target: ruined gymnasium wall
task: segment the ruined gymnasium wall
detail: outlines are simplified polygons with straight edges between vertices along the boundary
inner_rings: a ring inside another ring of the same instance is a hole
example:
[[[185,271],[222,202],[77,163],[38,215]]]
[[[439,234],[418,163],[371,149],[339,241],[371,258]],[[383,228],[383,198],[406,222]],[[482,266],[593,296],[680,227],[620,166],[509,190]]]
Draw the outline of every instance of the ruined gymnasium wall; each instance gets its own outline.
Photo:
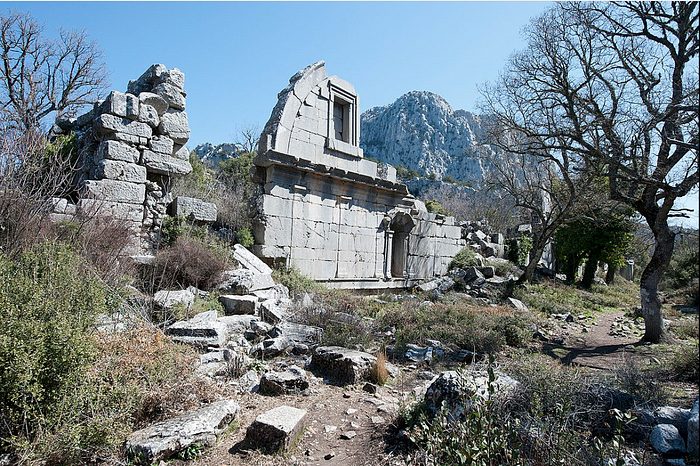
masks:
[[[261,136],[254,180],[259,183],[260,193],[256,201],[254,222],[255,252],[261,257],[295,266],[313,279],[346,282],[348,287],[363,287],[361,282],[394,279],[400,281],[432,277],[446,272],[450,260],[463,246],[460,227],[454,225],[454,219],[428,213],[422,203],[414,199],[403,184],[397,183],[395,169],[363,158],[359,142],[359,99],[352,84],[334,76],[328,77],[323,62],[318,62],[295,74],[286,88],[278,96],[278,102]]]
[[[82,211],[91,214],[107,215],[119,220],[133,231],[133,243],[127,254],[137,254],[147,251],[157,241],[163,217],[172,198],[169,191],[173,178],[188,174],[192,169],[189,163],[189,153],[185,145],[191,135],[185,110],[186,96],[184,89],[184,74],[177,69],[168,69],[162,64],[153,64],[142,76],[128,84],[126,93],[112,91],[105,100],[96,102],[90,111],[76,118],[58,120],[52,130],[54,136],[72,133],[76,136],[75,148],[81,159],[81,172],[77,180],[80,196],[74,203],[64,199],[55,202],[54,219],[74,215]]]

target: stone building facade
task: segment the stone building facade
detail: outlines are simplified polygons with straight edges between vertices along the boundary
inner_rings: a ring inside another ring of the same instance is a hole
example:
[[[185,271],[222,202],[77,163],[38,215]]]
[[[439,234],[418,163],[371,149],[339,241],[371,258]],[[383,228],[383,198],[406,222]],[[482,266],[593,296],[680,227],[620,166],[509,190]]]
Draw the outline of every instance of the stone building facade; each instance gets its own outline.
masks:
[[[326,72],[322,60],[296,73],[278,96],[278,101],[262,133],[253,176],[260,189],[254,207],[254,253],[268,262],[295,266],[303,273],[332,287],[377,289],[408,286],[419,280],[445,274],[452,257],[465,246],[460,226],[455,224],[454,218],[427,212],[424,204],[411,195],[405,185],[397,182],[395,169],[364,158],[360,147],[359,98],[352,84]]]
[[[126,93],[112,91],[105,100],[96,102],[90,111],[76,118],[58,120],[52,130],[53,136],[75,133],[75,150],[79,156],[81,171],[76,181],[79,197],[73,200],[57,199],[54,206],[53,218],[70,217],[80,213],[107,215],[117,219],[133,231],[133,243],[124,254],[140,254],[150,251],[159,238],[160,227],[168,206],[172,201],[170,190],[173,179],[190,173],[189,152],[185,145],[191,135],[185,108],[184,74],[177,69],[167,69],[163,64],[154,64],[138,79],[129,82]]]

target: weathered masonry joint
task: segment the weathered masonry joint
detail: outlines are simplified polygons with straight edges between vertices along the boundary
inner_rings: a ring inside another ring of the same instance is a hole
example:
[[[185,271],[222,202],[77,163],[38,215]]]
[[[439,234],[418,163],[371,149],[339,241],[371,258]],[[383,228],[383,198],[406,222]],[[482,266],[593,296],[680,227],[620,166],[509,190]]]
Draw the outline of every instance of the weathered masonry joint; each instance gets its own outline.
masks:
[[[364,159],[360,146],[359,99],[353,85],[335,76],[328,77],[323,61],[308,66],[291,77],[289,85],[279,93],[277,103],[261,135],[254,180],[261,187],[254,206],[254,252],[266,261],[298,267],[305,275],[335,287],[372,289],[409,286],[419,280],[444,274],[451,259],[465,244],[461,237],[461,229],[452,218],[427,212],[425,205],[410,194],[405,185],[397,182],[395,168]]]

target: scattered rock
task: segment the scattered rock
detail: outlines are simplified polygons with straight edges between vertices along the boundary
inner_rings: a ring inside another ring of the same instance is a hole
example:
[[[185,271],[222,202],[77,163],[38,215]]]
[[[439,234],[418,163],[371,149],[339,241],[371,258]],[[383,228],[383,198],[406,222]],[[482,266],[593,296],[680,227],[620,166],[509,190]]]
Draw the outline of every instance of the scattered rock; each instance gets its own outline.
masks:
[[[691,410],[676,407],[666,406],[658,408],[655,412],[655,419],[657,424],[672,424],[677,428],[681,436],[685,438],[687,434],[688,421],[691,415]]]
[[[250,349],[250,354],[258,358],[265,358],[265,359],[276,356],[285,351],[290,346],[290,342],[283,336],[272,338],[267,339],[262,342],[255,345]]]
[[[255,420],[248,428],[246,434],[246,442],[253,447],[270,452],[287,450],[301,433],[304,427],[304,419],[308,411],[288,406],[279,406],[259,415]]]
[[[149,464],[162,459],[167,459],[178,452],[194,445],[201,446],[212,446],[215,442],[217,437],[235,417],[239,409],[238,404],[232,400],[222,400],[210,404],[204,407],[156,424],[135,432],[130,436],[126,444],[126,456],[141,464]]]
[[[155,305],[159,308],[170,311],[177,304],[183,304],[188,309],[193,305],[195,296],[188,290],[174,290],[170,291],[166,290],[162,290],[155,293],[153,300]]]
[[[406,351],[404,357],[408,360],[414,362],[424,362],[428,364],[432,363],[433,353],[433,347],[422,347],[412,344],[406,344]]]
[[[691,411],[687,424],[687,448],[690,455],[696,458],[700,456],[699,447],[699,403],[700,397],[696,397],[696,400]]]
[[[177,322],[169,327],[165,331],[166,335],[173,335],[173,341],[191,345],[198,348],[219,347],[224,347],[226,343],[229,333],[227,325],[217,319],[218,316],[216,311],[209,311],[195,315],[191,320]]]
[[[297,366],[293,365],[281,372],[271,371],[264,373],[260,380],[260,392],[273,395],[292,394],[298,394],[308,389],[309,385],[309,380],[305,371]]]
[[[218,297],[218,301],[223,305],[226,315],[244,315],[246,314],[251,315],[255,314],[258,307],[258,301],[257,297],[248,295],[249,296],[229,295],[222,295]]]
[[[340,435],[340,438],[344,440],[350,440],[357,436],[357,432],[355,431],[346,431]]]
[[[271,336],[284,336],[289,342],[304,344],[308,346],[315,346],[319,344],[323,334],[323,330],[318,327],[292,323],[290,322],[280,322],[275,326],[271,332]]]
[[[354,384],[369,378],[373,365],[376,364],[376,357],[367,353],[334,346],[316,348],[311,361],[311,368],[331,378],[333,381],[342,385],[349,384]]]
[[[529,308],[521,301],[515,298],[509,297],[506,300],[508,304],[509,304],[514,308],[519,311],[525,312],[529,312]]]
[[[219,291],[241,295],[250,295],[255,291],[273,288],[275,285],[270,273],[263,274],[254,272],[246,269],[226,270],[222,275],[223,279],[219,287]]]
[[[650,437],[650,442],[653,448],[659,453],[665,455],[677,455],[686,453],[686,445],[677,428],[670,424],[657,424],[652,430]]]

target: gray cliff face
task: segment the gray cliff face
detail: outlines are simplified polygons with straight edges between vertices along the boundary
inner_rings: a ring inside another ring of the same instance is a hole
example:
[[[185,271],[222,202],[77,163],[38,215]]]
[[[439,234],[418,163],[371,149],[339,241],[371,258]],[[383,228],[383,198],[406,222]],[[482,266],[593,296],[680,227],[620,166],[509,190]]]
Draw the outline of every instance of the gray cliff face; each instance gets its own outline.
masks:
[[[215,146],[210,143],[203,143],[196,146],[193,151],[200,159],[205,166],[213,169],[217,167],[220,162],[232,158],[236,158],[238,155],[236,145],[233,143],[223,143]]]
[[[484,177],[484,162],[476,158],[477,142],[483,135],[482,118],[464,110],[453,111],[450,105],[439,95],[423,91],[412,91],[402,96],[392,104],[367,110],[361,116],[361,145],[365,156],[396,166],[401,165],[415,170],[424,175],[433,174],[442,177],[449,175],[459,180],[470,181],[476,184]]]

